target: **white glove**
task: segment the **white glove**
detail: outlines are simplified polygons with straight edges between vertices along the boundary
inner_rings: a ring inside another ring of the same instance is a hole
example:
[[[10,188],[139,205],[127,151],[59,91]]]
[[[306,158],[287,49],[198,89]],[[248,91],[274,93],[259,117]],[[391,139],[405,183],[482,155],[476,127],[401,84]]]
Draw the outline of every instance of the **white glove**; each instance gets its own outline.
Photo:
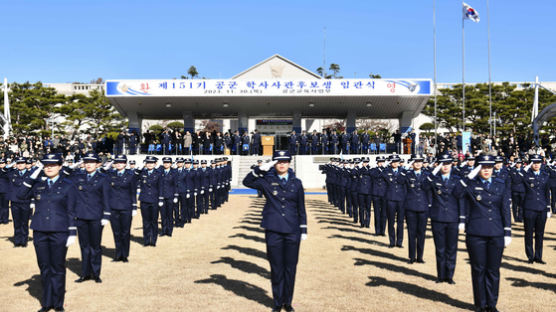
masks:
[[[132,212],[132,217],[136,216],[137,214],[137,209],[133,209]]]
[[[175,197],[174,196],[173,203],[178,203],[178,199],[179,198]]]
[[[209,188],[209,192],[212,192],[214,190],[211,188]]]
[[[162,207],[163,205],[163,201],[159,201],[158,204],[159,207]]]
[[[107,219],[102,219],[101,222],[101,226],[104,226],[108,224],[109,220]]]
[[[75,235],[70,235],[72,236],[68,236],[66,244],[66,247],[68,247],[73,244],[75,243],[76,237]]]
[[[508,247],[510,244],[512,240],[510,236],[505,236],[504,239],[504,247]]]
[[[138,196],[141,192],[141,190],[139,187],[137,190],[137,191]]]
[[[482,167],[483,166],[479,165],[471,171],[468,175],[469,180],[470,179],[474,179],[481,169]]]
[[[35,203],[31,202],[33,203],[30,203],[30,208],[31,210],[35,209]]]
[[[44,166],[43,165],[41,162],[39,162],[36,169],[35,170],[31,175],[30,178],[34,180],[37,179],[38,176],[41,172]]]
[[[551,211],[548,211],[547,214],[547,218],[551,218],[552,214]]]
[[[218,189],[221,187],[218,185],[217,188]]]
[[[104,170],[108,170],[110,169],[113,162],[111,161],[110,161],[106,163],[105,164],[103,167]]]
[[[301,240],[303,241],[307,239],[308,238],[307,234],[301,234]]]
[[[433,175],[437,175],[437,174],[440,170],[442,165],[438,165],[433,171],[432,173]]]
[[[186,198],[190,198],[190,194],[188,192],[186,195]]]
[[[260,166],[259,165],[259,170],[263,171],[267,171],[273,167],[277,162],[276,160],[274,161],[272,161],[264,163]]]
[[[202,190],[201,189],[200,194],[204,194],[204,190]]]
[[[458,229],[460,230],[458,231],[465,231],[465,223],[459,223]]]
[[[80,161],[69,167],[72,169],[78,168],[83,162],[81,159]]]
[[[197,196],[197,192],[194,192],[194,196]]]

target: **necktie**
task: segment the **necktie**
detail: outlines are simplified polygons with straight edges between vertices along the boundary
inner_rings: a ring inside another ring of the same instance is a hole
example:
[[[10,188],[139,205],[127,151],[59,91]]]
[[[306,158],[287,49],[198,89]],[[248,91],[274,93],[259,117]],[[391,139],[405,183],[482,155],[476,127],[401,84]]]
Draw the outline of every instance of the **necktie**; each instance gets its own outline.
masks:
[[[484,182],[484,183],[486,190],[489,190],[490,186],[490,182],[488,180]]]
[[[120,177],[124,174],[122,172],[118,172],[118,176]]]
[[[23,171],[21,171],[19,172],[20,176],[23,176]]]
[[[48,188],[50,189],[53,183],[53,181],[52,180],[48,180]]]
[[[285,185],[287,181],[287,179],[285,178],[281,178],[282,185]]]
[[[89,174],[87,174],[87,181],[90,181],[91,177],[91,175]]]

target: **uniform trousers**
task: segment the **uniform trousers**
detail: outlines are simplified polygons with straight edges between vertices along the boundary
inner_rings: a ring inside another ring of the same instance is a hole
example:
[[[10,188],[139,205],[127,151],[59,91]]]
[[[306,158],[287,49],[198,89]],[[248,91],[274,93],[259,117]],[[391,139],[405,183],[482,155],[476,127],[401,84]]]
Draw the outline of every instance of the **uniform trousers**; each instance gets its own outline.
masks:
[[[496,307],[499,292],[500,270],[501,263],[504,246],[504,236],[491,237],[477,236],[467,234],[466,239],[466,244],[469,256],[471,267],[473,289],[474,303],[477,308],[483,308],[488,307],[492,308]]]
[[[158,233],[158,203],[150,203],[141,201],[141,212],[143,227],[143,231],[144,245],[146,246],[150,245],[155,246],[156,244]]]
[[[40,270],[42,289],[42,300],[41,304],[43,307],[56,308],[62,308],[64,303],[65,290],[66,272],[65,262],[67,250],[66,243],[70,232],[51,232],[33,231],[33,242],[35,249],[38,265]]]
[[[0,193],[0,224],[7,224],[9,221],[9,201],[7,198],[6,193]]]
[[[380,235],[384,235],[385,233],[386,224],[387,216],[387,210],[385,201],[383,197],[381,196],[374,196],[372,197],[375,220],[375,234]]]
[[[265,238],[267,250],[267,256],[271,269],[271,280],[274,304],[277,307],[284,305],[291,305],[294,289],[296,270],[298,259],[300,243],[300,233],[281,233],[265,230]]]
[[[453,278],[453,276],[456,264],[458,236],[458,222],[440,222],[432,221],[432,225],[433,237],[435,245],[437,270],[437,276],[440,281],[448,280]]]
[[[391,245],[397,244],[395,245],[401,246],[403,242],[403,231],[405,214],[405,210],[402,201],[397,201],[387,200],[387,210],[388,228],[388,232],[390,244]],[[396,228],[395,230],[394,224],[396,224]]]
[[[412,211],[406,209],[405,214],[407,226],[408,235],[409,259],[417,260],[416,259],[422,260],[423,258],[424,247],[427,222],[427,212],[423,211]]]
[[[127,258],[129,257],[130,241],[130,231],[132,219],[132,210],[114,210],[114,208],[111,212],[111,226],[113,233],[115,245],[116,252],[115,259]]]
[[[524,226],[525,234],[524,238],[526,254],[529,260],[542,260],[543,244],[544,233],[547,216],[547,210],[540,211],[528,210],[524,210]],[[535,236],[535,245],[533,249],[533,232]]]
[[[96,277],[100,277],[102,253],[101,247],[102,231],[103,228],[100,220],[91,220],[77,219],[77,230],[82,259],[82,273],[81,277],[87,277],[91,276]]]
[[[162,227],[161,235],[166,235],[171,236],[173,231],[173,217],[174,207],[173,198],[166,198],[164,199],[163,200],[163,204],[160,208],[161,223]]]
[[[19,246],[26,246],[28,241],[29,231],[29,221],[31,214],[30,204],[28,203],[16,202],[12,201],[11,206],[12,216],[14,228],[14,245]]]

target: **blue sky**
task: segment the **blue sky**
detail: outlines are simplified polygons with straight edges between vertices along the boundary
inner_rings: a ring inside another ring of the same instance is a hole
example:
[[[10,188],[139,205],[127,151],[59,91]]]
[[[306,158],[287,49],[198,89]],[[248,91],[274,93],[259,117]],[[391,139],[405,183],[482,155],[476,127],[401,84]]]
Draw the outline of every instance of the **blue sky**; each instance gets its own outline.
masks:
[[[323,64],[323,28],[326,27],[326,64],[339,63],[343,77],[367,77],[370,72],[393,78],[433,78],[432,0],[406,1],[363,0],[359,1],[254,1],[250,0],[238,1],[116,1],[53,1],[1,1],[0,23],[3,34],[0,38],[0,77],[8,77],[9,81],[87,82],[98,77],[109,79],[173,78],[185,73],[190,65],[195,65],[201,75],[210,78],[228,78],[276,53],[280,54],[313,71]],[[521,1],[513,0],[490,0],[492,48],[492,73],[494,81],[532,81],[537,74],[543,81],[556,81],[556,0]],[[438,82],[461,82],[461,0],[437,0]],[[468,0],[469,4],[481,14],[481,23],[466,22],[466,82],[487,81],[487,21],[486,0]]]

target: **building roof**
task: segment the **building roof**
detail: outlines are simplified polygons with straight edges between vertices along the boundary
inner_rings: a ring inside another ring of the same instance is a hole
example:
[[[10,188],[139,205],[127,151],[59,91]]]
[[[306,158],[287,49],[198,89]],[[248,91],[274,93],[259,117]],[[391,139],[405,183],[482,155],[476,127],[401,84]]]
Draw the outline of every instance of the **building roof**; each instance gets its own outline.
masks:
[[[231,78],[234,79],[278,79],[282,78],[295,79],[299,78],[310,79],[322,79],[322,77],[315,73],[278,54],[276,54],[258,63],[236,75]]]

